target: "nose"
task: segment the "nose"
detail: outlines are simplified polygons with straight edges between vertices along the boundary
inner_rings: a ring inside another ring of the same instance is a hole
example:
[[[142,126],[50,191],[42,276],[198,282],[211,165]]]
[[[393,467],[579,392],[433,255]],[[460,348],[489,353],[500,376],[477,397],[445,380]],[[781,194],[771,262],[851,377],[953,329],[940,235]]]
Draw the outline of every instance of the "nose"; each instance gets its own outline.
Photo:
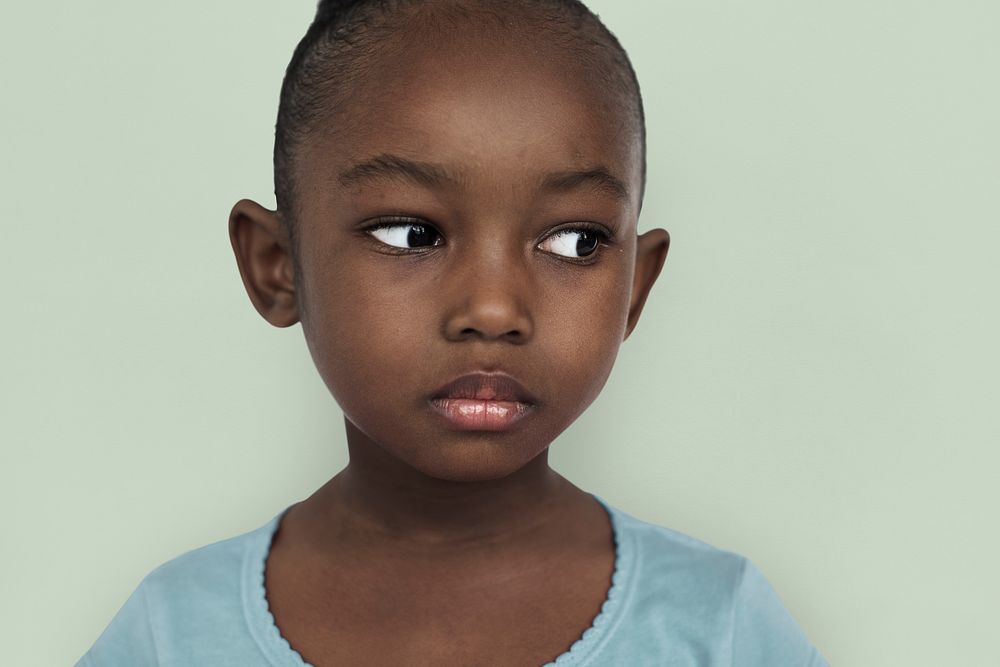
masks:
[[[444,323],[444,334],[447,339],[454,342],[473,339],[494,341],[499,340],[515,344],[522,344],[530,340],[533,334],[533,324],[529,306],[532,296],[530,280],[523,262],[505,255],[494,254],[489,258],[481,254],[476,257],[470,257],[461,270],[455,272],[449,307]]]

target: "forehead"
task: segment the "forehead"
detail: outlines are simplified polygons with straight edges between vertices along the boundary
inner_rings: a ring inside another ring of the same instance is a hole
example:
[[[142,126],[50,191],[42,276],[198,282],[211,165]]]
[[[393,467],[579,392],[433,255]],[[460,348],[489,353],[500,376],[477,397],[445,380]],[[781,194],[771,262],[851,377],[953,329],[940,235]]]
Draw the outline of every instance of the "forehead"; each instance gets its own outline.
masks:
[[[445,167],[450,178],[465,185],[515,188],[538,182],[547,173],[604,169],[624,184],[637,208],[641,149],[627,101],[619,99],[577,52],[546,36],[521,30],[497,32],[471,26],[467,29],[447,31],[413,30],[385,45],[381,52],[366,61],[363,70],[324,115],[302,148],[300,177],[308,179],[339,174],[357,164],[380,155],[395,155]]]

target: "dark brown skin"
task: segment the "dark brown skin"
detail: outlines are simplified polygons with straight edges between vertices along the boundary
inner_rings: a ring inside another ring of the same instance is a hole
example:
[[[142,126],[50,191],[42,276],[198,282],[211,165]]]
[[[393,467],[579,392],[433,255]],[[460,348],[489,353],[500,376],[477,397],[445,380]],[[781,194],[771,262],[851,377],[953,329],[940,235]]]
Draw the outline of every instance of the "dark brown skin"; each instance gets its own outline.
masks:
[[[596,501],[549,468],[546,448],[599,395],[621,344],[630,334],[667,254],[670,236],[661,228],[637,235],[641,149],[619,106],[588,72],[542,41],[493,39],[471,30],[385,58],[352,96],[355,122],[339,121],[312,135],[296,161],[300,276],[297,282],[281,214],[244,199],[231,211],[230,234],[243,280],[254,306],[269,323],[282,328],[300,322],[317,369],[345,414],[350,462],[346,468],[284,516],[265,569],[267,597],[281,634],[313,665],[541,665],[567,650],[591,623],[607,596],[615,553],[608,516]],[[502,370],[512,375],[539,400],[533,413],[506,432],[457,431],[431,411],[426,400],[436,388],[466,372]],[[393,215],[419,219],[439,232],[443,242],[400,255],[366,231],[379,217]],[[353,166],[382,154],[437,166],[455,179],[432,182],[398,174],[350,181],[339,177]],[[553,253],[550,234],[584,221],[611,231],[611,238],[583,263]],[[622,182],[624,198],[590,178],[558,190],[540,187],[548,175],[601,169]]]

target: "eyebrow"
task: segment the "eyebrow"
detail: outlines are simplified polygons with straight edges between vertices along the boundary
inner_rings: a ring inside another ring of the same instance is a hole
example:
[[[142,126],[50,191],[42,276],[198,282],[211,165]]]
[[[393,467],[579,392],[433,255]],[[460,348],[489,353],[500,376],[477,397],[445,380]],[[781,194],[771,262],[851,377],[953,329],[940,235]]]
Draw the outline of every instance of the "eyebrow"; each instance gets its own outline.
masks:
[[[360,185],[369,181],[384,181],[403,180],[427,187],[439,188],[460,183],[464,180],[441,165],[412,160],[396,155],[384,153],[370,159],[355,163],[339,174],[338,181],[345,187]],[[629,190],[623,181],[613,175],[606,167],[598,166],[582,170],[571,170],[551,173],[544,176],[541,182],[541,189],[546,192],[565,193],[586,188],[612,196],[615,200],[624,201],[629,200]]]
[[[608,194],[619,201],[627,201],[629,197],[629,191],[625,183],[613,175],[604,167],[595,167],[595,168],[579,171],[569,171],[550,174],[543,180],[542,189],[551,192],[567,192],[585,188]]]
[[[339,174],[338,181],[345,186],[359,185],[367,181],[392,180],[405,180],[429,187],[441,187],[447,184],[456,184],[460,180],[443,167],[435,164],[416,161],[390,154],[383,154],[355,164]]]

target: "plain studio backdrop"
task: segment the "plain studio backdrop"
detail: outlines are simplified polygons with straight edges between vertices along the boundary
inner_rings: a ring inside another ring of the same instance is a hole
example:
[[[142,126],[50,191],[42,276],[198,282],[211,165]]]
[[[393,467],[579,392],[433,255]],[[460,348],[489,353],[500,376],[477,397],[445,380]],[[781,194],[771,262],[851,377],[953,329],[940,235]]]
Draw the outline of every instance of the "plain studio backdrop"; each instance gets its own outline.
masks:
[[[591,1],[632,56],[644,91],[649,128],[649,188],[639,229],[664,226],[674,241],[660,281],[601,398],[552,446],[552,464],[577,484],[635,515],[746,555],[759,565],[812,640],[835,666],[996,665],[1000,497],[997,401],[1000,268],[1000,5],[993,0],[677,1]],[[313,2],[67,2],[8,3],[0,17],[3,298],[0,496],[7,513],[0,556],[0,621],[5,665],[69,665],[84,654],[146,572],[188,550],[256,528],[335,474],[346,462],[342,415],[313,368],[299,327],[272,329],[251,309],[226,236],[228,210],[243,195],[273,206],[271,154],[279,85],[287,60],[314,13]]]

